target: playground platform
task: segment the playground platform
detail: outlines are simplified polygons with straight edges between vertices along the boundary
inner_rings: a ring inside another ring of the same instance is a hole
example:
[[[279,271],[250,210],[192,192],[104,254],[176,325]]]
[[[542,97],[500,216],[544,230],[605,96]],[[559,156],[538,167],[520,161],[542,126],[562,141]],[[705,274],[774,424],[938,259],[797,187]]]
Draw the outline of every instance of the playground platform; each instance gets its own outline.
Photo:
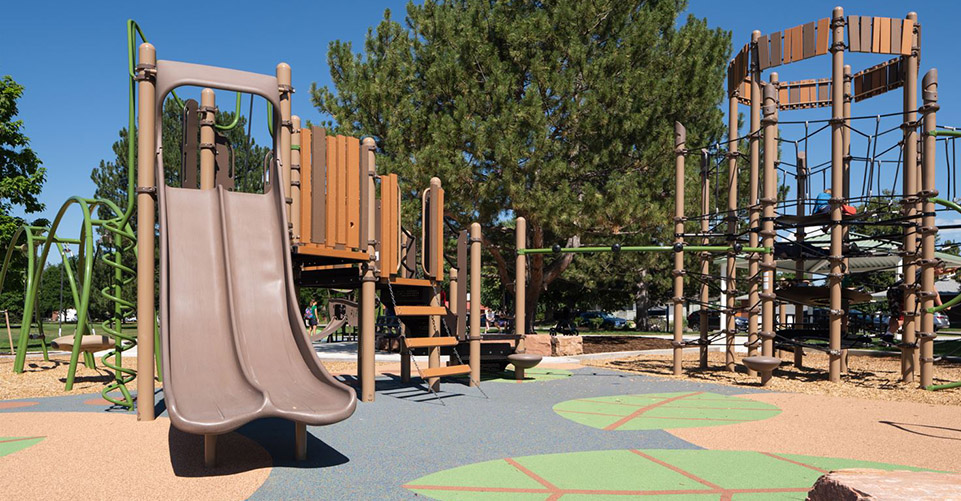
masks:
[[[273,419],[255,421],[223,437],[221,462],[213,469],[203,468],[202,438],[172,429],[166,416],[162,389],[155,397],[158,420],[140,424],[133,413],[113,408],[97,394],[0,401],[0,490],[15,499],[35,499],[61,496],[112,497],[118,487],[108,479],[122,476],[125,496],[141,499],[277,499],[300,498],[327,499],[595,499],[599,498],[716,499],[802,499],[822,472],[851,467],[891,469],[957,469],[955,450],[961,436],[955,407],[781,393],[653,377],[567,364],[550,364],[529,372],[525,382],[513,381],[508,373],[486,377],[481,390],[467,387],[464,380],[445,379],[436,398],[418,380],[406,385],[390,370],[378,374],[376,402],[360,404],[351,419],[327,427],[308,427],[308,461],[294,461],[292,423]],[[354,376],[341,375],[342,380],[355,385]]]

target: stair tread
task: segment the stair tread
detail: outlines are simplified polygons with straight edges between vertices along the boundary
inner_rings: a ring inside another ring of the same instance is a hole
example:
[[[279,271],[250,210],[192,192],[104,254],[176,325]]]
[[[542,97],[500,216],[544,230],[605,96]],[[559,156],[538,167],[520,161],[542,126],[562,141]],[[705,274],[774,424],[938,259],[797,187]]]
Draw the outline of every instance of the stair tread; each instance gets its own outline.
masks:
[[[394,285],[404,286],[425,287],[433,287],[433,282],[427,279],[407,278],[397,277],[392,278],[388,281]]]
[[[465,374],[469,374],[471,370],[469,365],[454,365],[456,366],[451,366],[431,368],[423,369],[419,371],[422,378],[446,376]]]
[[[456,337],[448,336],[437,336],[433,337],[405,337],[405,343],[408,348],[440,347],[441,346],[455,346],[460,342]]]
[[[442,306],[416,305],[398,305],[394,307],[396,317],[397,316],[423,316],[446,315],[448,310]]]

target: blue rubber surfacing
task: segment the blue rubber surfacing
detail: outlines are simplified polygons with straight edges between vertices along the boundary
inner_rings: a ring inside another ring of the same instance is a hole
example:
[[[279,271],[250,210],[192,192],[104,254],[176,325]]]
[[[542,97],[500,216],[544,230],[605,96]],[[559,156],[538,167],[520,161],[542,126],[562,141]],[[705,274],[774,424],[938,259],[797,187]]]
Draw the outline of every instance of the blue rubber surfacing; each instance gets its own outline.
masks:
[[[762,391],[696,382],[668,380],[595,368],[576,369],[570,378],[524,384],[483,384],[488,400],[477,390],[454,380],[443,380],[440,396],[447,405],[442,405],[415,379],[410,385],[388,376],[378,377],[375,403],[359,403],[355,414],[346,421],[326,427],[308,427],[308,461],[300,463],[293,460],[293,423],[277,419],[257,420],[237,430],[257,442],[274,457],[274,467],[268,479],[250,499],[306,498],[319,499],[415,499],[417,494],[402,487],[406,482],[446,469],[496,459],[543,454],[621,449],[699,449],[694,445],[661,430],[628,430],[615,433],[587,427],[558,415],[552,410],[556,404],[572,399],[646,393],[705,391],[725,395]],[[86,394],[25,400],[39,404],[0,412],[125,412],[83,403],[99,395]],[[163,392],[156,395],[158,415],[163,415]]]

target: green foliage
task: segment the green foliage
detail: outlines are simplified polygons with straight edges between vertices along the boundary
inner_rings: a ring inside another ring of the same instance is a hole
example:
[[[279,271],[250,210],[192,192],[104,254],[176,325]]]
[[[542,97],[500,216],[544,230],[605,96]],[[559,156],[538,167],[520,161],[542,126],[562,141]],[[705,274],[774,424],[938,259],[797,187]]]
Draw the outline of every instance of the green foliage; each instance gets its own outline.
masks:
[[[312,85],[312,101],[319,110],[334,117],[333,132],[374,137],[377,142],[380,170],[399,173],[410,191],[426,186],[432,175],[444,182],[448,216],[460,227],[479,220],[484,232],[485,248],[496,263],[499,281],[510,289],[513,279],[513,236],[500,228],[515,215],[527,218],[531,247],[582,243],[615,232],[625,244],[657,244],[670,239],[673,201],[673,131],[675,120],[687,125],[689,147],[717,140],[723,135],[721,103],[731,34],[708,28],[705,21],[690,17],[681,26],[675,21],[686,3],[673,1],[645,2],[564,0],[550,3],[427,0],[423,5],[409,4],[404,24],[394,21],[387,10],[383,21],[368,33],[363,54],[355,54],[350,43],[336,41],[330,44],[328,59],[336,91]],[[535,311],[539,296],[568,269],[574,258],[531,255],[527,311]],[[639,274],[661,258],[637,256],[626,280],[636,289]]]
[[[9,76],[4,76],[0,81],[0,253],[5,253],[14,234],[25,221],[10,214],[14,206],[21,206],[25,213],[34,213],[43,210],[44,206],[38,199],[46,174],[37,155],[29,146],[29,139],[25,134],[23,121],[15,119],[18,114],[17,102],[23,93],[24,87],[18,84]],[[21,253],[14,253],[11,269],[0,289],[4,291],[0,297],[0,309],[8,309],[19,317],[23,299],[23,271],[25,267],[26,259]]]

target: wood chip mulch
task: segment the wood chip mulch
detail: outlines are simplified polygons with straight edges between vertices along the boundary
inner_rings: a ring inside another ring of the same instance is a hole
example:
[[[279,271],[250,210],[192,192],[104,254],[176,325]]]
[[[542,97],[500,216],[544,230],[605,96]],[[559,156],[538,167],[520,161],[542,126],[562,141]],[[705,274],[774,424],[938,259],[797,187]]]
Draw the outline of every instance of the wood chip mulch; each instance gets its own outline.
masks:
[[[582,336],[584,353],[586,354],[616,352],[623,351],[634,351],[660,349],[668,349],[672,348],[671,341],[667,339],[636,336],[620,336],[586,335]]]
[[[945,405],[961,406],[961,388],[933,391],[926,391],[919,388],[917,382],[908,384],[900,383],[900,359],[893,357],[849,356],[848,373],[842,376],[842,383],[832,383],[827,380],[828,355],[820,353],[805,354],[803,368],[793,367],[793,354],[785,352],[781,357],[783,363],[775,373],[775,377],[766,388],[774,391],[824,395],[875,400],[901,401]],[[708,369],[698,369],[697,351],[686,350],[684,360],[684,374],[676,378],[696,381],[716,383],[739,387],[761,388],[759,378],[747,375],[744,367],[738,364],[736,373],[724,370],[724,353],[709,352]],[[644,355],[624,359],[605,361],[589,361],[584,364],[653,376],[673,378],[673,364],[671,355]],[[937,362],[935,366],[934,383],[940,384],[961,380],[961,363]]]
[[[98,393],[108,384],[113,381],[114,375],[113,371],[103,366],[97,356],[97,369],[86,369],[81,360],[78,364],[72,391],[66,391],[65,386],[69,364],[69,355],[50,355],[50,361],[44,361],[41,356],[32,354],[26,360],[23,373],[19,374],[13,372],[14,359],[11,355],[0,358],[0,400],[5,400]],[[334,375],[348,374],[356,374],[356,362],[322,362],[326,369]],[[399,364],[387,364],[377,363],[376,367],[378,371],[391,370],[399,370]],[[136,368],[136,357],[131,356],[123,359],[124,367]],[[128,389],[135,391],[136,382],[128,384]],[[162,387],[161,383],[157,382],[156,387]]]

